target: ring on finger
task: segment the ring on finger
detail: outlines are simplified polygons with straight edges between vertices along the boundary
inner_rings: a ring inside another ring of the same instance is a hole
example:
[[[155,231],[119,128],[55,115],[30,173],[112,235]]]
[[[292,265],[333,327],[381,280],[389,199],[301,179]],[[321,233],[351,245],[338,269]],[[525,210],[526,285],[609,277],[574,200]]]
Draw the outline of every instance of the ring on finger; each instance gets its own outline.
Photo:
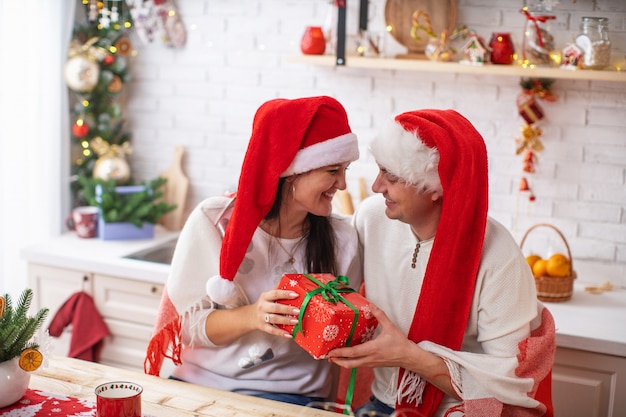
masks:
[[[266,315],[265,313],[264,320],[266,323],[270,323],[270,320],[271,318],[269,313],[267,313]]]

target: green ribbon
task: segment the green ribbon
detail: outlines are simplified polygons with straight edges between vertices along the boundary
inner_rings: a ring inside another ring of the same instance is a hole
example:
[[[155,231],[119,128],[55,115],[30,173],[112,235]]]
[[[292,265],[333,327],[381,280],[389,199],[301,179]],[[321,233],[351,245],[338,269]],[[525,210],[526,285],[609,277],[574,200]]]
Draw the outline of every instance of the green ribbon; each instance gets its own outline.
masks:
[[[325,284],[322,282],[307,274],[302,274],[307,278],[317,284],[318,288],[307,292],[300,308],[300,312],[298,318],[298,324],[293,328],[292,337],[295,340],[297,333],[300,332],[304,335],[302,324],[305,312],[309,302],[315,295],[321,294],[324,299],[331,303],[336,304],[340,301],[352,309],[354,313],[354,319],[346,342],[346,346],[350,346],[352,341],[358,320],[359,312],[357,308],[339,294],[344,293],[352,293],[356,291],[348,287],[349,281],[347,277],[342,275],[331,281]],[[347,406],[344,410],[344,414],[350,415],[351,404],[353,397],[356,374],[356,368],[352,368],[351,375],[346,395],[346,404]]]

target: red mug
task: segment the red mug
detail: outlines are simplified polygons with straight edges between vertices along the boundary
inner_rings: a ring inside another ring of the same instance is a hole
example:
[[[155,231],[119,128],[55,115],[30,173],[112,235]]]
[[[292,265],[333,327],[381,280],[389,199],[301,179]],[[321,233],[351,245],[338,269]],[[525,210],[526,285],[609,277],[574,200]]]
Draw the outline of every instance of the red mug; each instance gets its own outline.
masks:
[[[140,385],[131,382],[119,381],[115,381],[99,385],[95,390],[96,398],[96,417],[142,417],[141,402],[141,396],[143,389]]]
[[[96,236],[97,232],[98,217],[99,209],[93,206],[81,206],[73,209],[71,214],[66,219],[66,225],[69,230],[75,231],[78,237],[85,238],[92,238]]]

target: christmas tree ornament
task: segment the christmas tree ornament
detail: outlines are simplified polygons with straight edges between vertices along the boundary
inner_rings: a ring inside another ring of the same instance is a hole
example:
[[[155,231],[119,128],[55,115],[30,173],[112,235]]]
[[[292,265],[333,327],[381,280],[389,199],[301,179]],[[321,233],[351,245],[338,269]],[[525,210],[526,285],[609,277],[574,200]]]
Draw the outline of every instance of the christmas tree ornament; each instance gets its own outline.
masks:
[[[98,63],[93,59],[85,54],[82,54],[69,58],[64,67],[64,77],[67,84],[70,89],[79,93],[90,92],[98,84],[99,70]]]
[[[115,47],[118,55],[122,56],[126,56],[129,55],[132,50],[132,45],[130,41],[127,37],[120,37],[115,43]]]
[[[117,5],[118,1],[116,0],[111,0],[112,2],[111,10],[110,14],[111,22],[116,23],[119,21],[119,13]]]
[[[107,91],[111,92],[112,93],[117,93],[121,91],[123,85],[121,80],[119,76],[115,75],[114,75],[107,87]]]
[[[101,10],[100,8],[100,12],[101,18],[100,16],[99,22],[102,28],[107,29],[110,27],[111,20],[110,17],[110,12],[107,6],[108,1],[104,0],[102,1],[102,5],[103,3]]]
[[[107,181],[111,179],[118,185],[122,185],[128,182],[130,178],[130,167],[126,159],[126,155],[133,152],[128,142],[121,145],[111,144],[98,137],[90,141],[90,145],[99,156],[95,163],[93,170],[93,177]]]
[[[114,55],[107,55],[102,61],[104,65],[111,65],[116,62],[114,61],[116,60]]]
[[[79,93],[86,93],[91,92],[98,82],[100,74],[99,62],[107,55],[103,48],[95,46],[98,40],[98,37],[93,37],[83,44],[76,41],[71,42],[68,54],[69,58],[64,67],[64,78],[67,84],[70,89]]]
[[[88,21],[93,22],[97,20],[98,14],[97,0],[89,0],[88,17]]]
[[[72,128],[72,133],[78,138],[84,138],[89,132],[89,127],[82,118],[78,118],[80,119],[77,119]]]

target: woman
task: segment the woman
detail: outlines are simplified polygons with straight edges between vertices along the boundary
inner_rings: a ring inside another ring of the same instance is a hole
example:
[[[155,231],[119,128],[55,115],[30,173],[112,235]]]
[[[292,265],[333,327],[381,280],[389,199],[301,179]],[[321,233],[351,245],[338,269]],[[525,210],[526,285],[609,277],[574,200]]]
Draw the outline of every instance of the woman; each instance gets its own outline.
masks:
[[[324,96],[292,100],[282,99],[271,100],[261,106],[255,116],[251,138],[242,167],[236,197],[209,197],[190,214],[179,238],[153,338],[148,348],[145,372],[158,374],[164,356],[172,358],[178,366],[171,377],[197,384],[299,404],[322,399],[330,395],[330,364],[326,361],[317,361],[291,340],[291,335],[277,328],[275,324],[296,324],[298,311],[275,301],[298,297],[294,292],[273,289],[284,273],[313,273],[322,272],[348,276],[353,287],[358,288],[362,276],[356,235],[348,219],[331,213],[333,194],[346,188],[345,172],[349,164],[359,157],[356,136],[351,132],[345,111],[338,101]]]

